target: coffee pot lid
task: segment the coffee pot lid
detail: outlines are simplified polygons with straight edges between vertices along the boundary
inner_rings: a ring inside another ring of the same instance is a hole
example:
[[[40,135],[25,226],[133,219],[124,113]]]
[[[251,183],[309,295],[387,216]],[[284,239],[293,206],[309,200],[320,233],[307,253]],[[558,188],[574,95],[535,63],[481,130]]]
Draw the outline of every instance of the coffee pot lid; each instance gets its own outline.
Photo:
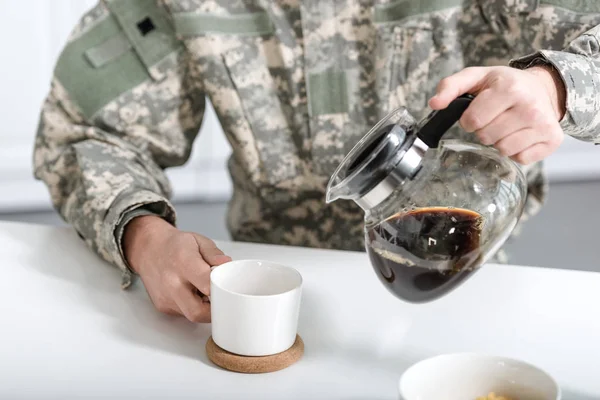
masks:
[[[368,210],[379,204],[408,179],[413,179],[421,168],[423,157],[429,148],[437,147],[444,133],[458,121],[473,97],[468,94],[455,99],[446,109],[432,112],[418,124],[404,107],[394,110],[380,121],[357,143],[340,164],[329,181],[326,200],[327,204],[341,198],[354,200],[363,210]]]

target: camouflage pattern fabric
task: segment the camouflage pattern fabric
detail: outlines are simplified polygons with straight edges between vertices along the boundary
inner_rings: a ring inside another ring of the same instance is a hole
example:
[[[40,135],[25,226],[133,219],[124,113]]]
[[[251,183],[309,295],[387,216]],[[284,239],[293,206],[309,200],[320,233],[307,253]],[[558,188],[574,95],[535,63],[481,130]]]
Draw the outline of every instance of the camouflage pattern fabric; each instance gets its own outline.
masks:
[[[440,79],[468,66],[511,65],[519,69],[541,62],[555,66],[567,86],[567,112],[561,124],[566,134],[590,142],[600,142],[600,108],[597,91],[600,86],[600,13],[594,1],[485,0],[403,1],[365,0],[280,0],[276,1],[256,0],[104,0],[82,17],[62,52],[48,97],[42,109],[34,153],[35,176],[47,184],[54,207],[96,253],[122,270],[124,288],[131,283],[132,274],[125,261],[120,243],[124,226],[136,215],[157,214],[176,225],[176,213],[169,201],[171,190],[164,169],[186,163],[201,122],[207,96],[212,103],[234,152],[228,164],[235,187],[226,222],[235,240],[363,251],[363,214],[354,203],[341,201],[326,206],[323,198],[329,177],[348,150],[382,117],[394,107],[405,106],[418,119],[430,112],[425,105]],[[526,168],[529,188],[525,220],[538,211],[547,195],[547,183],[541,163]],[[96,67],[80,62],[89,48],[108,53],[106,66]],[[118,34],[132,41],[123,54],[112,54],[106,42]],[[125,81],[118,68],[113,80],[100,74],[121,62],[124,70],[141,83]],[[146,41],[156,41],[164,51],[174,40],[180,45],[164,57],[153,53]],[[146,9],[153,19],[159,13],[170,25],[142,23]],[[455,127],[447,137],[471,141],[475,138]],[[115,16],[124,7],[130,11]]]

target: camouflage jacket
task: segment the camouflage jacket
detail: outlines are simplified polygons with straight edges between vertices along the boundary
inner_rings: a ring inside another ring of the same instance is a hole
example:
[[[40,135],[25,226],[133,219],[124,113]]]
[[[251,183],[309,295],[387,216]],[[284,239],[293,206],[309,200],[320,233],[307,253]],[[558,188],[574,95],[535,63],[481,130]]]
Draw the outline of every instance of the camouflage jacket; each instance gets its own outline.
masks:
[[[363,248],[362,212],[350,202],[324,203],[325,186],[336,165],[362,135],[391,109],[404,104],[418,119],[426,113],[426,104],[440,79],[470,65],[511,65],[522,69],[539,62],[555,65],[567,87],[567,113],[561,123],[565,133],[585,141],[600,143],[600,2],[593,0],[276,0],[103,0],[81,18],[57,61],[51,89],[42,109],[34,153],[35,176],[48,186],[54,207],[96,253],[122,270],[124,287],[129,285],[132,275],[123,257],[120,241],[125,224],[137,215],[154,213],[175,224],[175,211],[169,200],[171,191],[164,169],[186,163],[202,121],[206,98],[211,100],[233,150],[228,166],[235,186],[228,214],[228,225],[234,240],[358,250]],[[544,200],[547,188],[541,163],[527,169],[529,184],[527,215],[534,214]],[[451,134],[469,141],[474,137],[456,129]]]

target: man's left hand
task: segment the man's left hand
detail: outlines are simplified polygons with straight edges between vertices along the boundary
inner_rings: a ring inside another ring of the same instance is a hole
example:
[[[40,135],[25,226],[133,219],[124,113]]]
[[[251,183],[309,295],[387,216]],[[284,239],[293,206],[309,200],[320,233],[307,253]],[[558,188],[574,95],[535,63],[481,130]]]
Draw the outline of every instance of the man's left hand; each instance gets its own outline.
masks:
[[[433,109],[442,109],[448,106],[451,101],[463,94],[469,93],[476,96],[460,119],[460,124],[465,131],[475,133],[482,144],[495,146],[503,155],[510,157],[517,162],[525,165],[542,160],[558,149],[564,138],[563,132],[559,124],[565,113],[565,88],[559,76],[549,67],[537,67],[521,70],[508,67],[469,67],[444,79],[439,83],[436,95],[430,99],[429,105]]]

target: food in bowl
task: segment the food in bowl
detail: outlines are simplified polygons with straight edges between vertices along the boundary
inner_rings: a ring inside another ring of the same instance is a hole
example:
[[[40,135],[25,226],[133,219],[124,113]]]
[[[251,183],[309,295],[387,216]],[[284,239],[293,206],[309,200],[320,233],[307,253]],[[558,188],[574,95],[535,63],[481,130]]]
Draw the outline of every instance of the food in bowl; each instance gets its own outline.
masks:
[[[489,394],[485,396],[481,396],[476,399],[477,400],[517,400],[519,399],[514,399],[502,396],[497,396],[494,392],[490,392]]]

